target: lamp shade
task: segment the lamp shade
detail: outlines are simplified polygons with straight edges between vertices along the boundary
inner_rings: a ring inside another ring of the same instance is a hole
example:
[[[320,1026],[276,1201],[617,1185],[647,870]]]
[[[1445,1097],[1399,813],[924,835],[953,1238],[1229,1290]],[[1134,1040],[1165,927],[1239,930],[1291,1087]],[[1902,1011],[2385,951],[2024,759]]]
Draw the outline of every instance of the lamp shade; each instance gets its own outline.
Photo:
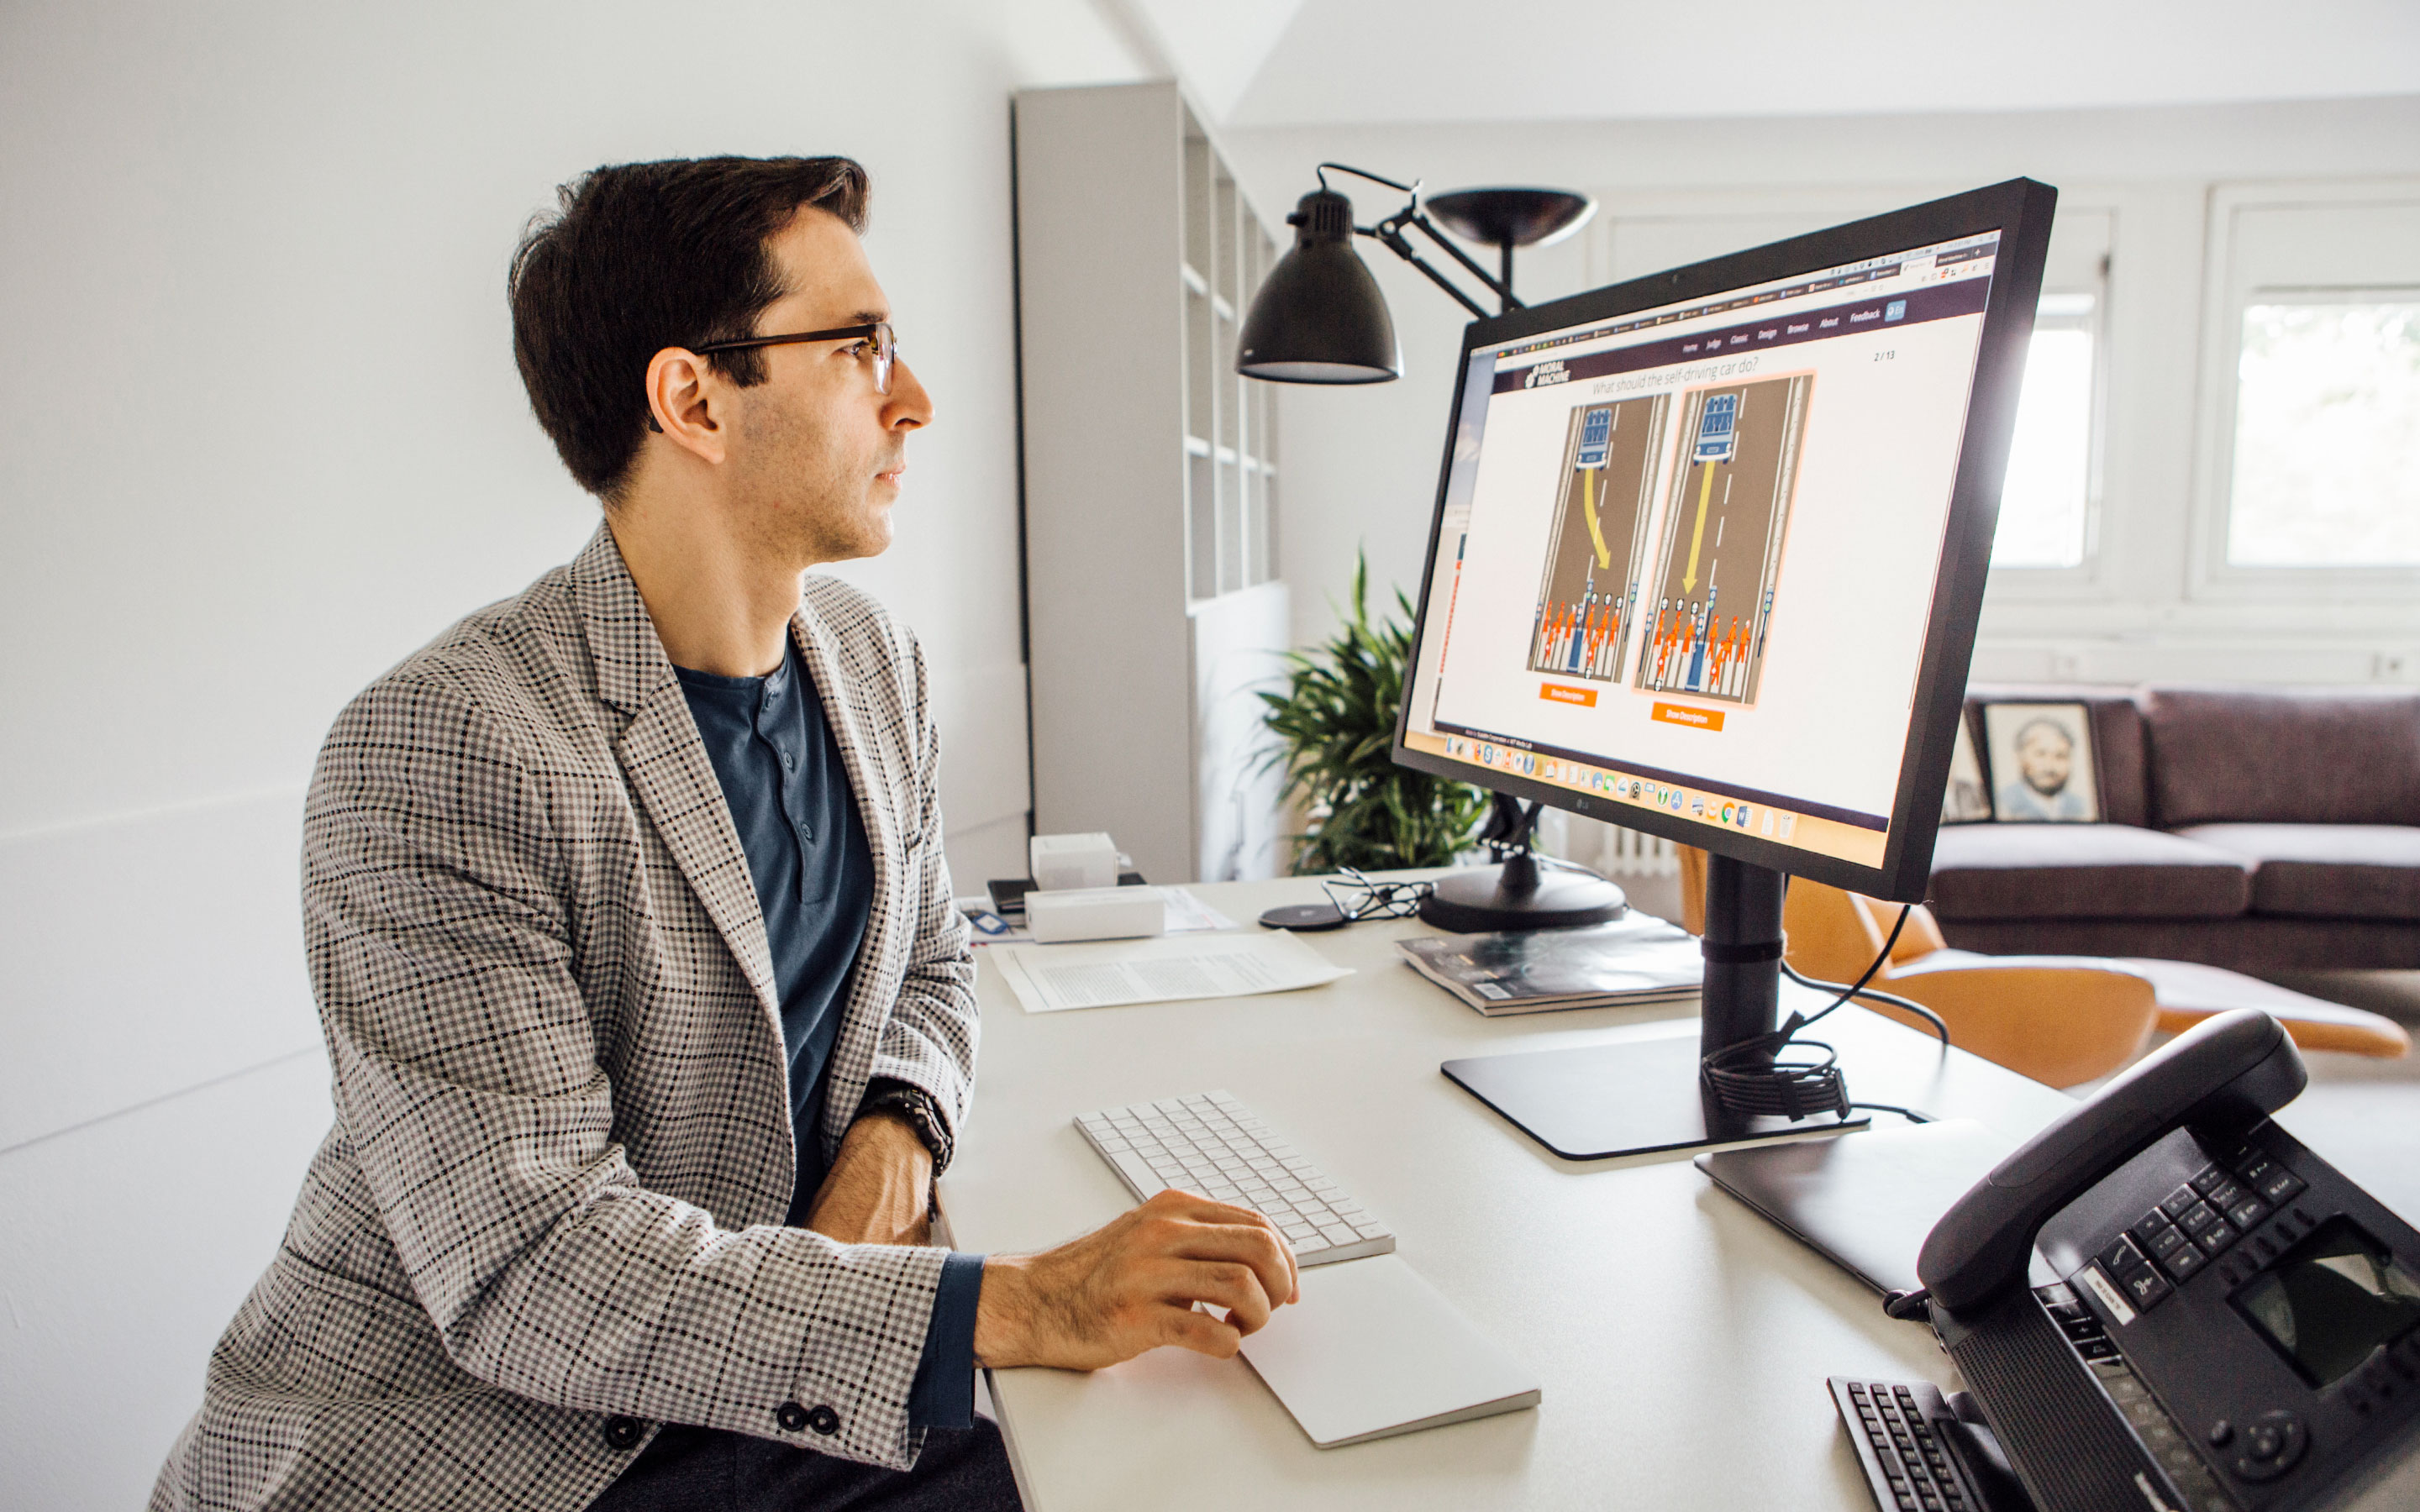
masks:
[[[1404,364],[1387,304],[1375,281],[1352,246],[1351,203],[1344,195],[1323,189],[1305,195],[1289,220],[1297,229],[1296,243],[1270,270],[1248,312],[1238,340],[1236,369],[1245,376],[1273,381],[1333,384],[1373,383],[1399,378]]]

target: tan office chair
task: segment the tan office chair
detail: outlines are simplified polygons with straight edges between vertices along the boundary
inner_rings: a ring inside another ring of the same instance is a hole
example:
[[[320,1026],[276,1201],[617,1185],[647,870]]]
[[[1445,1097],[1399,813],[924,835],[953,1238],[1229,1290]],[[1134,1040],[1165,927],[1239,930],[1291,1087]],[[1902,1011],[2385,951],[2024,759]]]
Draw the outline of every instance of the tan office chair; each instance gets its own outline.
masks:
[[[2378,1014],[2313,998],[2236,973],[2190,963],[2079,957],[1994,957],[1948,949],[1930,910],[1916,904],[1872,986],[1922,1004],[1942,1016],[1957,1045],[2052,1086],[2071,1086],[2106,1075],[2137,1055],[2151,1029],[2172,1034],[2231,1007],[2257,1006],[2277,1017],[2300,1047],[2392,1058],[2407,1053],[2411,1039],[2401,1026]],[[1853,982],[1881,949],[1900,907],[1797,877],[1791,882],[1784,916],[1788,963],[1806,977]],[[1679,846],[1685,928],[1702,934],[1705,852]],[[1913,1014],[1869,1001],[1868,1007],[1920,1027]]]
[[[2106,1076],[2140,1053],[2154,1026],[2155,1008],[2152,985],[2138,974],[2078,962],[2038,964],[1960,965],[1957,969],[1927,971],[1916,963],[1943,945],[1931,916],[1918,906],[1871,986],[1922,1004],[1941,1016],[1955,1045],[2049,1086],[2069,1087]],[[1820,980],[1854,981],[1881,950],[1898,905],[1886,905],[1802,878],[1792,879],[1784,906],[1786,959],[1796,971]],[[1681,847],[1684,927],[1702,934],[1705,856],[1701,850]],[[1930,1030],[1919,1017],[1887,1004],[1862,999],[1862,1005],[1913,1027]]]

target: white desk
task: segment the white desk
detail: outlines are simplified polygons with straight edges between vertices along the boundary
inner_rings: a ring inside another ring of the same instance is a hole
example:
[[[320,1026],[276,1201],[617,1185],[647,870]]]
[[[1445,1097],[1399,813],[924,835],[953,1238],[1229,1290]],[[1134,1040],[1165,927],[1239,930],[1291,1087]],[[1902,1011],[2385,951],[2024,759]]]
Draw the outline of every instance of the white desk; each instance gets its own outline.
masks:
[[[1823,1386],[1835,1372],[1954,1382],[1949,1363],[1921,1326],[1886,1320],[1874,1295],[1724,1194],[1680,1156],[1570,1164],[1553,1157],[1438,1072],[1451,1057],[1698,1032],[1694,1014],[1606,1010],[1485,1020],[1404,966],[1390,942],[1425,927],[1391,920],[1302,938],[1356,975],[1326,988],[1269,996],[1027,1015],[988,964],[980,984],[985,1019],[976,1102],[942,1194],[955,1244],[983,1252],[1041,1248],[1107,1222],[1132,1201],[1069,1121],[1099,1107],[1224,1087],[1252,1104],[1397,1230],[1399,1254],[1543,1378],[1543,1406],[1530,1411],[1336,1450],[1314,1449],[1247,1365],[1165,1349],[1092,1376],[1037,1369],[994,1372],[990,1385],[1032,1512],[1100,1508],[1315,1508],[1641,1507],[1837,1508],[1869,1512],[1872,1504]],[[1825,1021],[1857,1097],[1974,1118],[2021,1138],[2069,1104],[2060,1094],[1854,1008]],[[1193,889],[1240,924],[1277,903],[1318,901],[1314,883],[1291,880]]]

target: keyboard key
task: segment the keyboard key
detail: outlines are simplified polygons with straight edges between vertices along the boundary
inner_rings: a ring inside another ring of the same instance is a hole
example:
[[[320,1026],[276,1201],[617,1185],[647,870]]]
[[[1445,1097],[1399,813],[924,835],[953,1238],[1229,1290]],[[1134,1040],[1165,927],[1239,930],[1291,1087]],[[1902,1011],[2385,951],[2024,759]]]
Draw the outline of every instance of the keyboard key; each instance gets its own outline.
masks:
[[[2249,1230],[2271,1211],[2268,1204],[2258,1197],[2247,1195],[2242,1201],[2226,1210],[2228,1218],[2237,1227]]]
[[[2173,1289],[2167,1280],[2153,1268],[2144,1265],[2118,1277],[2118,1283],[2138,1308],[2147,1310],[2167,1297]]]
[[[1171,1186],[1261,1211],[1295,1247],[1298,1263],[1309,1264],[1392,1251],[1395,1236],[1294,1146],[1284,1141],[1231,1093],[1209,1092],[1078,1116],[1077,1127],[1139,1197],[1147,1198]]]
[[[2200,1201],[2199,1195],[2187,1185],[2179,1188],[2161,1203],[2161,1209],[2173,1220],[2181,1221],[2184,1214]]]
[[[2128,1236],[2121,1235],[2118,1239],[2099,1254],[2098,1258],[2104,1271],[2115,1276],[2145,1264],[2144,1257]]]

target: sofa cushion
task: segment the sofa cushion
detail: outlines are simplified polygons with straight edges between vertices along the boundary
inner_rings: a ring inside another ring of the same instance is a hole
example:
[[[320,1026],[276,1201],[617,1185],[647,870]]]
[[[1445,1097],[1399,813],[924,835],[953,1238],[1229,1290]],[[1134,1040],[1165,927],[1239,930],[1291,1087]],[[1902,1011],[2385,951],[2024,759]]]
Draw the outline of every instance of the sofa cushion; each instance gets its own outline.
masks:
[[[2112,825],[2148,825],[2149,822],[2145,733],[2134,689],[2096,685],[2036,684],[1975,684],[1966,688],[1965,702],[1979,753],[1983,729],[1973,710],[1981,703],[1999,702],[2071,702],[2085,703],[2090,722],[2102,817]]]
[[[1932,866],[1930,902],[1947,919],[2087,918],[2212,918],[2239,917],[2250,904],[2252,862],[2237,855],[2183,837],[2118,825],[2058,824],[1945,826],[1938,835]]]
[[[2205,687],[2154,687],[2141,698],[2149,756],[2151,823],[2167,830],[2213,822],[2398,825],[2420,813],[2420,692],[2336,689],[2322,691]]]
[[[2259,914],[2319,918],[2420,920],[2420,827],[2388,825],[2206,824],[2179,832],[2191,839],[2246,857],[2257,863],[2252,885],[2252,910]]]

